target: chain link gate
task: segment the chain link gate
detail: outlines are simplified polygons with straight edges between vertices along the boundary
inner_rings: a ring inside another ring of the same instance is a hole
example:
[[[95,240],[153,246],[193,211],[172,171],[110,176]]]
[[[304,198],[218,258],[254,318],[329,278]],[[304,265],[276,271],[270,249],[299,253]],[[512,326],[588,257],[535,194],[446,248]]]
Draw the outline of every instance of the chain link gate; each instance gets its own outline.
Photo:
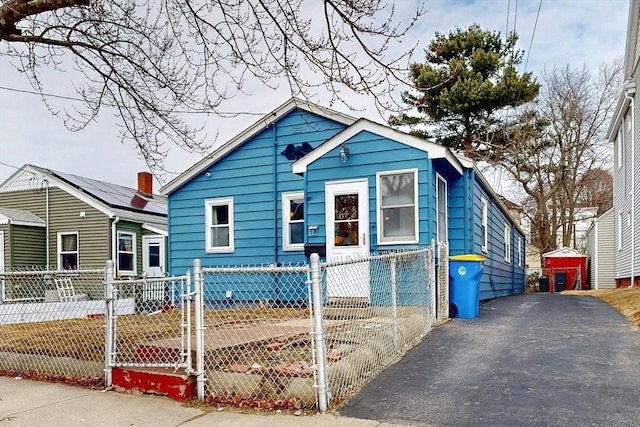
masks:
[[[193,325],[192,300],[194,296],[189,271],[186,275],[162,278],[146,278],[131,280],[115,280],[113,274],[114,268],[113,261],[108,261],[105,275],[105,297],[107,306],[105,324],[105,381],[107,388],[113,385],[113,368],[171,368],[175,371],[182,370],[187,375],[194,374],[192,341]]]

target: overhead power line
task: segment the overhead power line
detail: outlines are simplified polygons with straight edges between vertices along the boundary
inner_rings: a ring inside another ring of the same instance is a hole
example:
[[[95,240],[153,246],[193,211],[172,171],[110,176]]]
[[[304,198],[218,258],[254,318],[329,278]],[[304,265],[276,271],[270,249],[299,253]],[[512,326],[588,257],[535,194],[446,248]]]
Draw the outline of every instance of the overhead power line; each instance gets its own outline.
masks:
[[[0,86],[0,89],[8,91],[33,95],[36,95],[47,98],[52,98],[68,100],[81,102],[85,102],[85,100],[81,98],[41,92],[14,88],[4,86]],[[240,115],[263,116],[267,114],[263,112],[253,112],[243,111],[239,112],[217,111],[214,112],[202,111],[174,110],[173,113],[187,114],[205,114],[230,115],[228,116]]]

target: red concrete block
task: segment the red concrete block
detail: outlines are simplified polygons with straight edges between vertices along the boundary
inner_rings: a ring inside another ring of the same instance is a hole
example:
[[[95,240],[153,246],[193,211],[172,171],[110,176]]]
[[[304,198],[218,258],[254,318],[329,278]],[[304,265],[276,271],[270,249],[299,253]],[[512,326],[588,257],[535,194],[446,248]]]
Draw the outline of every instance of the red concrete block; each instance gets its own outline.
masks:
[[[116,389],[120,388],[126,390],[136,390],[145,393],[163,395],[179,401],[184,401],[188,399],[195,393],[196,383],[195,377],[191,375],[186,375],[183,369],[176,372],[170,368],[113,368],[112,373],[112,381],[113,385]]]
[[[238,364],[233,364],[229,366],[228,371],[231,372],[246,373],[250,371],[251,370],[251,366],[250,365]]]
[[[276,341],[276,342],[271,343],[264,346],[265,350],[269,351],[273,351],[278,350],[283,347],[284,343],[280,341]]]

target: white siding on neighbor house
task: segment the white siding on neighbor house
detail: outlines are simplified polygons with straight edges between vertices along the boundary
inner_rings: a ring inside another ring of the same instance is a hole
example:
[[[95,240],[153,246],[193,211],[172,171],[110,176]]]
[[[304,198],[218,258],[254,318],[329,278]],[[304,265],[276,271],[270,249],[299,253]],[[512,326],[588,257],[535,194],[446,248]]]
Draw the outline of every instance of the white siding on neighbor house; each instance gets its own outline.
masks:
[[[625,85],[621,92],[619,103],[614,114],[609,137],[614,144],[614,193],[615,279],[622,279],[640,276],[640,206],[640,113],[638,109],[638,101],[640,97],[640,68],[637,61],[638,55],[638,28],[640,28],[640,0],[631,0],[629,10],[629,20],[626,43],[624,73]],[[625,97],[626,93],[634,97],[630,101]],[[635,85],[635,94],[631,88]]]
[[[615,254],[614,223],[614,210],[610,209],[596,220],[587,235],[587,255],[589,256],[590,284],[592,289],[596,289],[615,288],[615,279],[614,258]]]

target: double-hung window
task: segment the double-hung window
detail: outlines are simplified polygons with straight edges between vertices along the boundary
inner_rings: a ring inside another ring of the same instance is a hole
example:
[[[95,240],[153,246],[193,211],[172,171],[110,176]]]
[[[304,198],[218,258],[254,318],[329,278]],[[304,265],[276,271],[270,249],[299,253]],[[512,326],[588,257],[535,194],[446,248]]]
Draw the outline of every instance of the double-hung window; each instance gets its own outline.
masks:
[[[488,203],[487,198],[481,197],[481,221],[482,243],[482,248],[481,248],[484,253],[488,252]]]
[[[73,270],[78,269],[79,263],[79,232],[70,232],[68,233],[58,233],[57,235],[58,269]]]
[[[518,266],[521,267],[522,265],[522,237],[518,236]]]
[[[448,216],[447,193],[447,181],[441,176],[436,173],[437,191],[437,234],[438,242],[448,243]]]
[[[379,244],[409,244],[418,242],[418,236],[417,169],[382,172],[376,174],[377,186],[377,231]]]
[[[118,231],[117,236],[117,272],[122,275],[136,275],[136,233]]]
[[[282,193],[282,228],[283,250],[288,251],[304,250],[304,233],[305,229],[304,222],[304,194],[301,192],[293,193]]]
[[[511,263],[511,227],[509,224],[505,223],[504,228],[504,258],[507,263]]]
[[[205,201],[205,230],[206,236],[205,240],[206,248],[206,252],[211,253],[230,252],[234,252],[234,211],[232,198],[221,198],[219,199],[210,199]]]

